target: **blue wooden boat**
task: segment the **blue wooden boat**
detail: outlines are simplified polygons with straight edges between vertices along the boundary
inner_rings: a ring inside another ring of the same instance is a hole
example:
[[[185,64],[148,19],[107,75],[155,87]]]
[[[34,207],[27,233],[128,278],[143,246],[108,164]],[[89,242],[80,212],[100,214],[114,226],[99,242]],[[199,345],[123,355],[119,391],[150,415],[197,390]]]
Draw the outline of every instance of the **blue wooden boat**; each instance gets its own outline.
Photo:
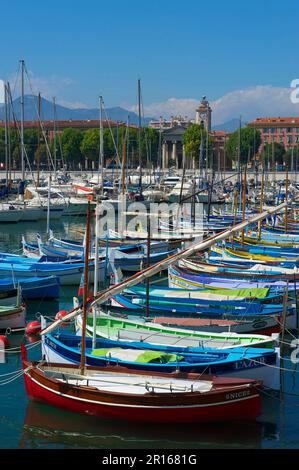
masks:
[[[206,302],[202,301],[194,302],[184,302],[178,298],[170,302],[149,297],[149,306],[151,311],[161,313],[173,314],[187,316],[199,316],[202,318],[224,318],[238,319],[257,315],[264,316],[270,315],[275,316],[281,316],[283,309],[282,304],[264,304],[245,302],[234,302],[230,303],[221,301],[217,302]],[[138,298],[136,295],[131,298],[117,293],[113,300],[118,304],[129,310],[134,311],[133,306],[138,306],[145,314],[146,302],[146,298],[141,296]],[[294,308],[288,307],[288,314],[294,314]]]
[[[0,293],[7,291],[11,291],[15,290],[19,285],[21,289],[21,295],[24,300],[30,299],[49,298],[58,298],[59,296],[60,285],[59,280],[60,279],[55,276],[46,277],[42,278],[38,277],[24,278],[20,278],[14,275],[14,278],[8,279],[0,279]]]
[[[171,373],[175,371],[205,373],[235,377],[257,378],[263,381],[266,386],[277,388],[279,370],[276,366],[279,355],[273,350],[256,348],[236,348],[232,350],[217,350],[202,348],[183,348],[172,346],[150,346],[143,342],[126,344],[125,342],[97,339],[94,349],[92,346],[92,340],[87,337],[85,361],[87,365],[100,366],[120,365],[130,370],[161,372]],[[49,363],[66,363],[79,364],[81,357],[81,336],[56,333],[47,335],[43,338],[42,347],[43,355]]]
[[[58,263],[52,262],[37,262],[33,260],[26,262],[17,262],[6,260],[6,262],[0,261],[0,278],[18,278],[46,277],[53,276],[58,277],[61,285],[79,285],[84,269],[84,263],[72,262],[68,264],[67,262],[63,263],[63,262]],[[102,282],[106,274],[105,265],[105,260],[99,262],[99,278]],[[89,261],[90,277],[90,282],[93,282],[94,266],[94,261]]]
[[[124,253],[114,249],[113,264],[116,269],[120,268],[122,270],[135,272],[139,271],[147,265],[147,254],[143,252],[130,254]],[[150,253],[149,257],[149,261],[150,265],[152,265],[158,262],[175,253],[176,253],[176,250],[172,250],[159,253],[161,252],[155,253]]]

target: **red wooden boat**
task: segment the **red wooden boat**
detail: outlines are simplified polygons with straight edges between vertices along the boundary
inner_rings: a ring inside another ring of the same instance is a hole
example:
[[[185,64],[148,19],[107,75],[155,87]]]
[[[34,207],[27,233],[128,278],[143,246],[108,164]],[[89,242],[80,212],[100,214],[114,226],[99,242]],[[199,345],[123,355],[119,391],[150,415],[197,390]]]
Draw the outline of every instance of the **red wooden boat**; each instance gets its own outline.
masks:
[[[99,417],[114,418],[119,420],[164,423],[195,423],[219,421],[228,421],[236,419],[255,419],[261,412],[261,399],[260,392],[261,382],[247,379],[240,379],[220,378],[195,374],[186,374],[178,372],[173,374],[128,372],[124,367],[107,367],[103,368],[85,367],[83,374],[76,365],[58,364],[46,364],[42,362],[27,362],[27,353],[24,345],[22,351],[25,384],[27,393],[30,399],[41,401],[67,410]]]

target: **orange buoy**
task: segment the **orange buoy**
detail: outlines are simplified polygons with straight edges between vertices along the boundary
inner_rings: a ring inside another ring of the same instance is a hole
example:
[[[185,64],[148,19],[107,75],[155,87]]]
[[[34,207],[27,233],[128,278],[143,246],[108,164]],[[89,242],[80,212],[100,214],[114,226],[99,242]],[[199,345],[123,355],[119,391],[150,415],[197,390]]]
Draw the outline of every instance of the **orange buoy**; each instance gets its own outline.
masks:
[[[26,335],[37,334],[39,334],[41,330],[41,323],[37,321],[31,321],[33,322],[29,322],[26,326],[26,330],[25,328]]]
[[[8,338],[4,335],[0,335],[0,349],[5,349],[9,347],[9,342]]]

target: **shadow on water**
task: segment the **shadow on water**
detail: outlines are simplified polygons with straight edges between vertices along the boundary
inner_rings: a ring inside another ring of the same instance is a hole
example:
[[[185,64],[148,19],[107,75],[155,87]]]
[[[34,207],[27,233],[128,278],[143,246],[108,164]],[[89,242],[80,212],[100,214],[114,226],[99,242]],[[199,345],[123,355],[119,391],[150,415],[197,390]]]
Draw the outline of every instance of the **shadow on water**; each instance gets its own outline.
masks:
[[[240,422],[227,423],[185,426],[174,426],[119,422],[86,416],[60,410],[47,405],[36,402],[29,402],[27,406],[23,429],[19,443],[20,448],[55,448],[59,447],[66,448],[97,448],[101,449],[122,448],[255,448],[262,447],[262,440],[267,433],[275,434],[275,423]]]

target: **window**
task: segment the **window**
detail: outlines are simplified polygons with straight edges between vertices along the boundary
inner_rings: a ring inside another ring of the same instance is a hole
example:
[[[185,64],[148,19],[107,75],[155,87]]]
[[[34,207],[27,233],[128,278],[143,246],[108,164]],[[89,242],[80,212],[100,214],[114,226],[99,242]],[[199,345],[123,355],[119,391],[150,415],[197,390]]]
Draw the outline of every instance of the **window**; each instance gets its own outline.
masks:
[[[263,131],[264,135],[265,134],[269,132],[269,128],[264,128]]]
[[[293,141],[293,137],[292,136],[288,136],[288,143],[292,143]]]
[[[271,128],[272,135],[273,134],[276,132],[276,128]]]

